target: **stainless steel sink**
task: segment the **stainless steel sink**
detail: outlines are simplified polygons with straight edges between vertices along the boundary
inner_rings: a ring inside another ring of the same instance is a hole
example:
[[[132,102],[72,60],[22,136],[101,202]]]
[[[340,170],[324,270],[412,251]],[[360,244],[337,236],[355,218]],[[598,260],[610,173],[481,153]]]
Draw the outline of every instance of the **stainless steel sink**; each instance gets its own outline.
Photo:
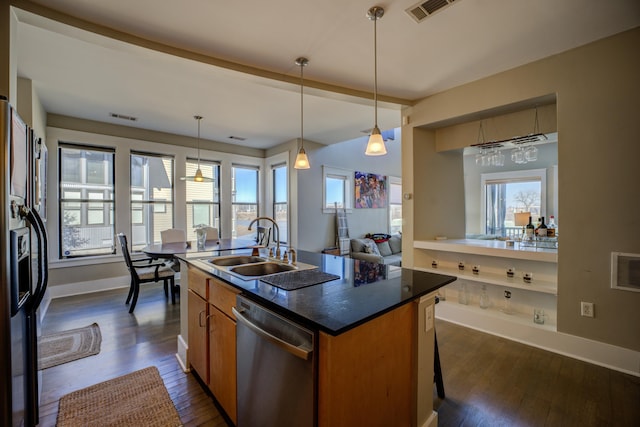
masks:
[[[272,262],[267,262],[263,263],[260,263],[244,265],[240,265],[236,267],[230,268],[229,271],[238,274],[238,275],[255,277],[256,276],[262,276],[276,273],[289,271],[296,270],[296,267],[291,265]]]
[[[208,260],[209,263],[219,266],[234,266],[246,264],[252,264],[264,262],[267,260],[264,258],[252,256],[244,255],[235,256],[230,256],[213,258]]]

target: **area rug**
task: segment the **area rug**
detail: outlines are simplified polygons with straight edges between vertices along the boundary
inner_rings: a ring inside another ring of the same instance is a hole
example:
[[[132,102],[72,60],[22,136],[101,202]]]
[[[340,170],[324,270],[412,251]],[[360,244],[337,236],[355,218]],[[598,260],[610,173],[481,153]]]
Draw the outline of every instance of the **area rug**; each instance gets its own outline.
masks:
[[[38,364],[38,369],[45,369],[99,353],[102,339],[100,330],[98,324],[96,323],[88,326],[41,336],[38,342],[38,353],[39,357]]]
[[[156,367],[150,367],[73,392],[62,397],[59,402],[59,409],[57,417],[57,427],[95,426],[152,426],[177,427],[182,425],[177,411],[162,380]]]

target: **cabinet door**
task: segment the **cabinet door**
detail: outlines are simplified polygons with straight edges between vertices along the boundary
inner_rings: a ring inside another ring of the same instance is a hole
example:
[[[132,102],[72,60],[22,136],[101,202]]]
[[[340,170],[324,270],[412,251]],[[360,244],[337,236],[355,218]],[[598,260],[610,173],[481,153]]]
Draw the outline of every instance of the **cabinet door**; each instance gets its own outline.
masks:
[[[236,421],[236,323],[222,312],[214,307],[210,305],[210,327],[209,331],[210,335],[210,381],[209,385],[210,389],[227,414],[235,424]]]
[[[191,366],[198,374],[203,381],[207,384],[209,383],[208,356],[209,347],[208,345],[207,320],[208,310],[209,306],[206,301],[190,289],[188,293],[188,359]]]

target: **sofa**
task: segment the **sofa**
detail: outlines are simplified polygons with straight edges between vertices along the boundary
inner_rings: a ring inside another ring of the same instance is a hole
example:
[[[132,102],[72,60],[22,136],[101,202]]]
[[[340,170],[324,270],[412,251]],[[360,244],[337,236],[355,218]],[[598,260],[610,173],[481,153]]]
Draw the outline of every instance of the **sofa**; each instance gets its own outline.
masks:
[[[355,238],[350,240],[350,258],[357,259],[375,263],[400,266],[402,258],[402,239],[400,233],[392,236],[377,237],[371,238]]]

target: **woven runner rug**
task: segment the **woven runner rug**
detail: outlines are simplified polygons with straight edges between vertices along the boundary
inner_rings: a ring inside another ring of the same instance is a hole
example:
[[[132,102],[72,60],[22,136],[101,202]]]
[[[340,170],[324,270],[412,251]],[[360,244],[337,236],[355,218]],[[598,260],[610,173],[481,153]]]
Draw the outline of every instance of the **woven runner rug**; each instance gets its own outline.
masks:
[[[72,427],[89,426],[93,427],[118,426],[152,426],[175,427],[182,426],[181,420],[156,367],[150,367],[67,394],[60,399],[57,420],[57,427]]]
[[[38,342],[38,369],[45,369],[99,353],[102,339],[100,330],[98,324],[94,324],[81,328],[74,329],[41,336]]]

